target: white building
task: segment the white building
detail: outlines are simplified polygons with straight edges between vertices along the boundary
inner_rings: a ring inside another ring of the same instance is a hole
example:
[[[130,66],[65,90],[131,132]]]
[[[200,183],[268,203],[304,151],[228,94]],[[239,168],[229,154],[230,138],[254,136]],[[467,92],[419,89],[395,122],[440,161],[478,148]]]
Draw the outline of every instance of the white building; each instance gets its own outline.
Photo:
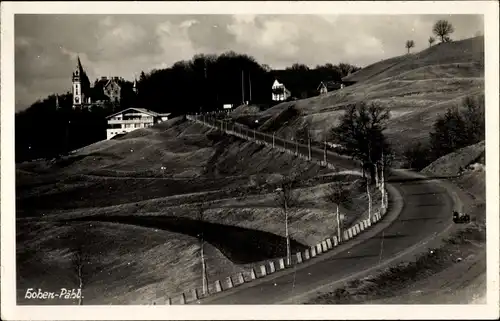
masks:
[[[106,117],[108,123],[107,134],[107,138],[108,140],[117,135],[127,133],[137,129],[150,127],[158,123],[168,120],[170,113],[164,114],[158,113],[142,108],[129,108]]]
[[[291,92],[281,83],[277,80],[276,79],[272,86],[272,100],[275,101],[284,101],[290,97],[291,96]]]

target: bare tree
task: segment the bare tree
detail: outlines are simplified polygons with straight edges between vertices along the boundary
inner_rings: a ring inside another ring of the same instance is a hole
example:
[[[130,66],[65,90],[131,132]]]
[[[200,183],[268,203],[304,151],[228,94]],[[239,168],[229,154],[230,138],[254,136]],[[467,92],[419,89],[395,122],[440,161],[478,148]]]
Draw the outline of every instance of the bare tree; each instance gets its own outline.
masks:
[[[429,44],[429,46],[430,48],[435,41],[435,38],[431,36],[431,38],[430,36],[428,40]]]
[[[288,225],[290,209],[297,206],[299,202],[299,196],[295,188],[297,187],[301,173],[297,172],[292,173],[292,174],[284,176],[275,192],[276,192],[276,202],[283,212],[285,220],[285,227],[286,249],[287,253],[286,257],[288,266],[291,264],[291,259],[290,238]]]
[[[381,158],[382,151],[390,148],[383,133],[386,127],[387,122],[390,118],[390,114],[388,110],[373,103],[368,106],[365,102],[361,102],[355,105],[349,106],[340,120],[340,125],[332,129],[331,134],[332,140],[341,143],[348,154],[362,163],[363,177],[365,168],[369,168],[371,178],[370,183],[376,182],[375,175],[375,165]]]
[[[346,204],[350,202],[350,192],[344,187],[342,183],[336,183],[331,185],[329,190],[326,196],[327,200],[334,204],[336,207],[337,233],[339,240],[341,239],[341,223],[340,219],[339,206]]]
[[[78,280],[79,297],[78,298],[78,305],[83,305],[83,297],[82,299],[84,284],[84,275],[83,271],[85,263],[89,262],[85,250],[81,243],[74,250],[72,260],[72,264],[77,276]]]
[[[69,246],[71,252],[70,263],[73,270],[77,278],[78,286],[78,305],[83,305],[83,292],[87,282],[88,282],[89,269],[88,265],[91,265],[90,242],[88,228],[86,224],[71,227],[64,240]]]
[[[415,42],[412,40],[407,40],[405,46],[407,49],[409,54],[410,53],[410,49],[414,47],[415,47]]]
[[[197,207],[197,218],[200,223],[200,231],[198,237],[200,244],[200,257],[202,269],[202,290],[204,295],[208,294],[208,279],[206,262],[204,254],[204,236],[205,224],[204,215],[205,211],[210,207],[209,203],[202,201]]]
[[[454,32],[454,28],[451,23],[446,20],[439,20],[434,24],[433,29],[433,33],[441,39],[441,42],[447,42],[451,41],[449,35]]]

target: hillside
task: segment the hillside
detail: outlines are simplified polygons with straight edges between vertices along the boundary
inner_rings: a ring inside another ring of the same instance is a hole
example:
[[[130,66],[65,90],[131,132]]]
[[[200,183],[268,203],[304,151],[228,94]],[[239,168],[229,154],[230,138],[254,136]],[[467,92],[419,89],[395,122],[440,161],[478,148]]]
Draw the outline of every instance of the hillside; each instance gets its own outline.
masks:
[[[472,167],[478,170],[484,169],[485,147],[485,141],[468,146],[446,155],[436,160],[421,171],[423,173],[427,175],[444,176],[455,176]]]
[[[253,116],[262,119],[259,123],[264,124],[271,116],[275,117],[291,106],[299,116],[279,120],[282,124],[275,124],[280,135],[292,137],[303,128],[309,127],[313,139],[320,142],[324,140],[329,130],[337,125],[339,118],[346,107],[361,101],[378,104],[391,110],[391,119],[386,133],[396,148],[404,148],[407,143],[426,139],[435,119],[449,107],[458,106],[466,95],[474,96],[484,94],[484,37],[478,37],[454,42],[438,44],[420,52],[392,58],[372,64],[345,78],[346,81],[357,81],[354,85],[324,95],[296,101],[279,104]]]
[[[357,177],[349,175],[334,175],[316,165],[309,164],[290,155],[229,136],[221,136],[218,132],[178,117],[151,128],[140,129],[116,139],[95,143],[60,159],[21,163],[16,168],[18,288],[18,297],[22,299],[26,288],[36,286],[52,290],[77,282],[70,258],[81,243],[90,262],[86,267],[85,284],[86,302],[104,304],[150,304],[152,300],[162,300],[201,285],[198,235],[202,226],[198,218],[199,205],[206,206],[203,222],[209,280],[213,281],[243,271],[266,259],[279,257],[284,254],[284,227],[281,209],[276,205],[274,192],[280,179],[295,169],[300,169],[303,177],[296,193],[301,205],[289,212],[292,249],[303,249],[332,234],[336,226],[336,220],[324,196],[330,183],[340,181],[352,192],[352,204],[340,208],[348,225],[367,210],[366,195]]]

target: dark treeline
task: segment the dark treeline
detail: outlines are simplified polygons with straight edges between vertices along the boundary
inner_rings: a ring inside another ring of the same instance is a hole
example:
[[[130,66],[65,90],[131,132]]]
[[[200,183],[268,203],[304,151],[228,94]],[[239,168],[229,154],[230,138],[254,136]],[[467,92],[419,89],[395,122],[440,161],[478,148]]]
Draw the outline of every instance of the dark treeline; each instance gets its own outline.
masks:
[[[340,82],[342,77],[360,68],[344,63],[336,65],[327,64],[313,68],[297,63],[283,70],[272,70],[269,66],[258,63],[252,56],[230,52],[219,55],[195,55],[191,60],[175,62],[170,68],[141,72],[137,85],[137,96],[132,90],[132,82],[122,81],[121,102],[107,101],[101,90],[99,78],[93,82],[92,96],[94,101],[99,99],[105,102],[100,105],[93,105],[89,110],[72,110],[72,93],[67,93],[58,96],[58,108],[56,108],[56,96],[52,95],[31,105],[28,109],[16,114],[16,162],[43,157],[53,157],[106,138],[106,116],[132,106],[143,108],[162,113],[170,113],[174,116],[203,111],[210,111],[221,109],[223,104],[241,105],[245,100],[265,108],[273,105],[271,88],[275,79],[283,82],[294,98],[304,98],[318,95],[317,88],[321,81],[331,81]],[[68,87],[71,87],[71,79],[68,75]]]
[[[283,70],[271,70],[268,66],[259,64],[255,59],[247,55],[237,54],[233,52],[227,52],[219,56],[211,55],[196,55],[189,61],[179,61],[170,68],[159,70],[153,70],[150,74],[141,73],[138,85],[138,104],[143,107],[160,112],[170,112],[175,115],[195,112],[216,110],[221,108],[223,104],[232,104],[237,106],[246,101],[267,106],[271,105],[271,87],[276,78],[288,88],[294,98],[305,98],[317,95],[317,88],[320,82],[329,80],[338,82],[350,72],[358,71],[358,67],[343,63],[336,66],[329,64],[312,69],[302,64],[297,63]]]

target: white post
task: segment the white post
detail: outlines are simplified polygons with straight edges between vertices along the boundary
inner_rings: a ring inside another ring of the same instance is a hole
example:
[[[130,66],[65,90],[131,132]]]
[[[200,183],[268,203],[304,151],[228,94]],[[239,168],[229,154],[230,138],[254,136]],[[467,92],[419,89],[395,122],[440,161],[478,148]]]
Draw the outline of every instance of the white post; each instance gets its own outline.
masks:
[[[275,134],[273,131],[272,142],[272,146],[274,149],[275,145]]]

